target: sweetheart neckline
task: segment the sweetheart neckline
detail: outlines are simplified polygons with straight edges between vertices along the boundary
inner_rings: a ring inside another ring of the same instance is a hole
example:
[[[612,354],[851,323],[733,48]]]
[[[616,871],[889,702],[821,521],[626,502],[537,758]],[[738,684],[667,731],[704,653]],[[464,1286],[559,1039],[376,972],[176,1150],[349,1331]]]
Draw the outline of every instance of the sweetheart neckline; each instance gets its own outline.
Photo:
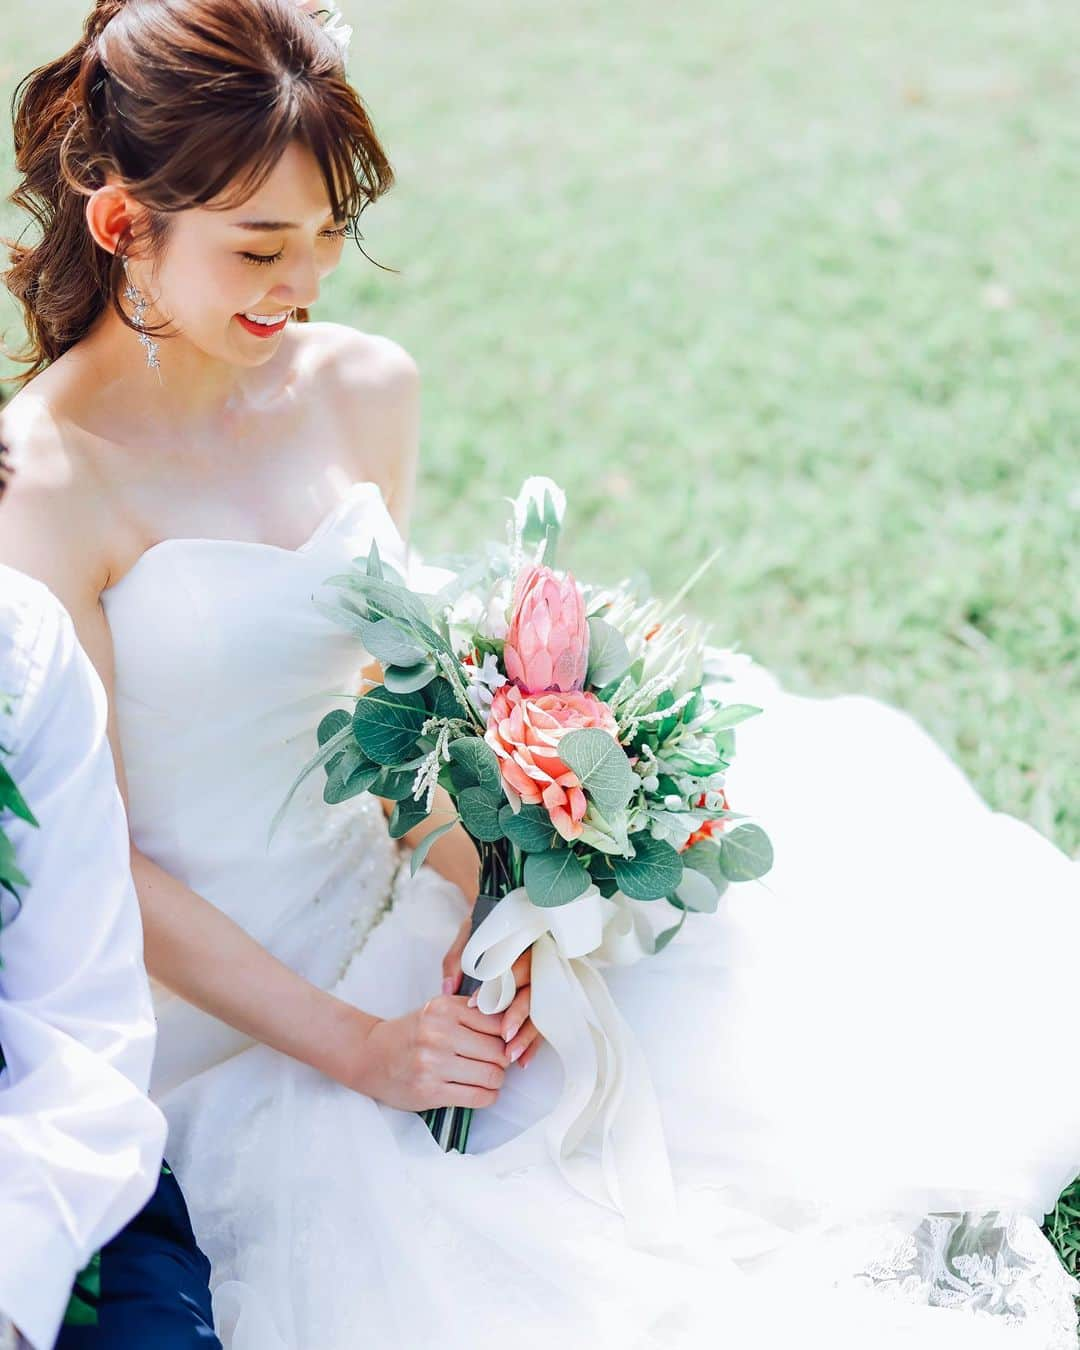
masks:
[[[157,541],[142,551],[123,575],[101,593],[103,598],[118,590],[148,556],[170,546],[181,545],[217,545],[264,550],[288,556],[303,554],[323,536],[344,514],[356,498],[359,489],[373,489],[389,517],[389,510],[380,484],[373,480],[356,480],[349,487],[342,498],[326,512],[307,539],[296,547],[287,547],[267,542],[219,537],[181,536],[170,537]]]

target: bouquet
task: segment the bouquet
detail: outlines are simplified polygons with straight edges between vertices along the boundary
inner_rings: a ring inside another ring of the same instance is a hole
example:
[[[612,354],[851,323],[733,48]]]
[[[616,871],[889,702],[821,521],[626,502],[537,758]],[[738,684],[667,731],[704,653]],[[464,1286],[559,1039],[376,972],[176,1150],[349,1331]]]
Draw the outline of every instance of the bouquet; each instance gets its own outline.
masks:
[[[723,787],[738,724],[761,709],[721,703],[704,685],[707,657],[704,626],[674,612],[681,597],[714,560],[710,558],[667,605],[641,595],[629,580],[609,589],[583,584],[555,567],[566,497],[549,478],[529,478],[514,501],[506,542],[488,544],[479,554],[439,558],[444,582],[435,593],[419,593],[373,548],[347,571],[327,579],[336,596],[319,607],[353,632],[384,673],[348,710],[330,711],[317,726],[318,751],[296,781],[321,764],[326,773],[324,800],[333,805],[364,791],[395,801],[389,832],[398,839],[431,814],[440,784],[453,802],[454,815],[426,834],[411,856],[413,875],[437,838],[460,823],[480,853],[481,885],[462,959],[464,995],[480,990],[477,1006],[492,1014],[508,1007],[516,991],[510,966],[532,945],[531,1018],[567,1068],[563,1100],[548,1124],[547,1141],[563,1167],[593,1122],[602,1122],[608,1147],[617,1117],[649,1131],[663,1152],[647,1072],[595,966],[599,962],[627,963],[659,952],[681,932],[689,913],[712,913],[729,884],[760,878],[773,863],[766,833],[730,807]],[[421,1113],[444,1149],[466,1150],[472,1109],[446,1106]],[[674,921],[662,929],[645,911],[668,907]]]

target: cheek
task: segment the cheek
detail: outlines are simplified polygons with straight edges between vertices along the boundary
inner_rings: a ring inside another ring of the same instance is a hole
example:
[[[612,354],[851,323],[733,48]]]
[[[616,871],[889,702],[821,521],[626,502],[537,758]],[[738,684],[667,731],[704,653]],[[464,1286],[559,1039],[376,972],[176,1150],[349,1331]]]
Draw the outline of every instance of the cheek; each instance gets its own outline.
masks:
[[[229,315],[251,305],[252,295],[258,295],[258,285],[252,286],[250,277],[243,275],[248,271],[239,260],[226,257],[224,261],[197,250],[188,254],[183,250],[170,251],[166,268],[161,272],[162,290],[170,312],[189,333],[218,323],[222,314]]]

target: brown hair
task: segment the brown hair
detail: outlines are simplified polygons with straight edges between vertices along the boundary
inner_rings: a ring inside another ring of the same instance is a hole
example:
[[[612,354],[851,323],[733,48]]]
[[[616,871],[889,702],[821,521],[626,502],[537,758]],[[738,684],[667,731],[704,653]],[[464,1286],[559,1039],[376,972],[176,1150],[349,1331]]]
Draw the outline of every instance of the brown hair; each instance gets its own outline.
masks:
[[[16,166],[22,178],[9,200],[29,211],[42,232],[36,245],[5,239],[11,262],[3,281],[22,305],[30,345],[8,356],[31,367],[13,379],[24,384],[83,336],[109,302],[128,326],[135,327],[119,303],[124,257],[134,240],[126,228],[113,255],[96,244],[85,220],[83,199],[115,173],[147,211],[146,251],[156,256],[167,238],[170,213],[211,202],[223,210],[241,203],[262,184],[291,140],[306,144],[318,161],[335,216],[358,242],[357,220],[364,209],[391,186],[395,176],[361,100],[346,77],[338,44],[295,0],[99,0],[85,22],[81,39],[65,54],[22,78],[12,99]]]

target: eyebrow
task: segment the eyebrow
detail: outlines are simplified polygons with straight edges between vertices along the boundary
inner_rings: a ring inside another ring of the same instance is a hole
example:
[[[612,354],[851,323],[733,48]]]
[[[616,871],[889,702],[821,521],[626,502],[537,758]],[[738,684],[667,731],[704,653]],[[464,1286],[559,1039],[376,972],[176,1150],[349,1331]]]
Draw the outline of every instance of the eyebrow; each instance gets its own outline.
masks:
[[[246,220],[234,222],[234,227],[252,231],[268,232],[282,230],[296,229],[301,228],[296,222],[268,220]],[[335,224],[340,223],[335,220]]]
[[[267,220],[245,220],[234,223],[237,228],[253,231],[273,231],[299,228],[295,222]]]

